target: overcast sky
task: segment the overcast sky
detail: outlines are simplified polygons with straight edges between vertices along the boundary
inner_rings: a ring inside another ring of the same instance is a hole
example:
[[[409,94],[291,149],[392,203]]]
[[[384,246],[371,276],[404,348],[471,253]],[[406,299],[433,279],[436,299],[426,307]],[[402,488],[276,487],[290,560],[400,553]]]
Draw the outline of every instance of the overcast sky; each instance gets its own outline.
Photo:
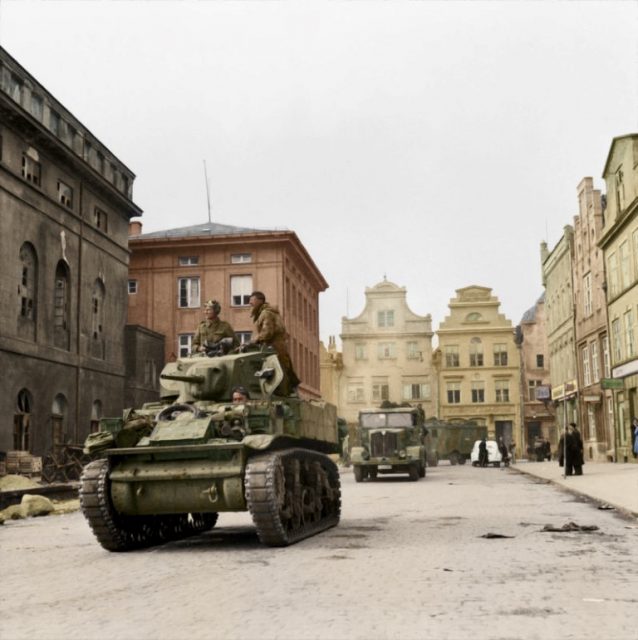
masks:
[[[0,0],[0,43],[136,174],[134,201],[143,208],[144,232],[207,222],[203,159],[207,162],[214,222],[261,228],[294,229],[330,285],[320,297],[321,338],[340,334],[342,316],[354,317],[364,309],[364,290],[386,278],[407,289],[409,307],[418,314],[432,314],[434,330],[443,319],[456,289],[474,284],[491,287],[502,303],[501,310],[516,324],[542,292],[539,242],[554,246],[577,210],[576,186],[587,175],[605,192],[601,175],[612,137],[638,131],[638,2],[225,2],[161,1],[83,2]]]

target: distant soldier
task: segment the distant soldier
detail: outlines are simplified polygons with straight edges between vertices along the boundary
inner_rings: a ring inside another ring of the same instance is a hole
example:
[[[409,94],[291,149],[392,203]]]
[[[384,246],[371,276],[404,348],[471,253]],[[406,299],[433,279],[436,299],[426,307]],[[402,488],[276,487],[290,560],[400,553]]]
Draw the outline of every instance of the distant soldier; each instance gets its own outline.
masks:
[[[243,386],[239,385],[234,387],[232,391],[232,402],[235,404],[242,404],[248,401],[250,397],[248,390]]]
[[[204,313],[205,319],[199,323],[194,337],[192,343],[192,352],[204,352],[206,349],[206,345],[212,345],[218,342],[223,338],[233,338],[233,347],[238,346],[239,342],[230,324],[219,319],[219,314],[221,310],[221,305],[215,300],[208,300],[204,305]]]
[[[256,344],[271,346],[276,352],[285,377],[276,389],[280,395],[287,396],[295,391],[300,382],[293,368],[292,362],[286,344],[287,333],[278,309],[266,302],[265,295],[259,291],[254,291],[249,298],[249,303],[252,308],[251,315],[255,325],[256,334],[252,342]]]

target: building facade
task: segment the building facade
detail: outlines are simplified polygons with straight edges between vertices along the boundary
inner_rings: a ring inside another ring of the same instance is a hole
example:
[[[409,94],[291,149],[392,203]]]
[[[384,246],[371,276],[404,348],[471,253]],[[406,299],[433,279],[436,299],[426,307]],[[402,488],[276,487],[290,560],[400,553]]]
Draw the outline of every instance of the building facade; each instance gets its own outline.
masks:
[[[328,402],[338,406],[339,400],[339,392],[343,370],[343,362],[342,353],[337,350],[336,341],[335,336],[330,336],[327,349],[323,343],[324,342],[320,342],[320,385],[321,397]]]
[[[638,133],[615,138],[612,142],[603,173],[606,184],[607,198],[601,235],[598,243],[603,252],[606,271],[606,288],[609,335],[609,365],[611,378],[605,376],[603,387],[613,387],[615,424],[614,445],[617,461],[634,460],[631,450],[631,423],[638,415],[638,350],[636,328],[638,313]]]
[[[602,388],[605,358],[609,351],[607,327],[607,309],[604,287],[605,279],[603,253],[597,244],[602,232],[603,222],[601,191],[594,189],[592,177],[585,177],[577,187],[579,213],[574,218],[574,257],[573,262],[574,308],[576,354],[579,394],[579,425],[584,444],[585,459],[601,461],[613,459],[613,403],[612,392]]]
[[[432,366],[432,333],[430,315],[420,316],[409,310],[406,299],[406,289],[384,279],[383,281],[365,291],[366,302],[363,311],[355,318],[342,317],[342,351],[343,367],[337,405],[339,414],[350,423],[356,423],[359,411],[365,408],[378,407],[385,401],[397,403],[407,402],[415,406],[421,405],[427,417],[435,415],[436,379]]]
[[[556,421],[559,431],[567,424],[578,421],[578,387],[575,346],[573,278],[572,264],[574,253],[574,228],[566,224],[562,237],[550,253],[545,242],[541,243],[541,258],[543,285],[545,289],[545,304],[549,353],[549,363],[552,400],[556,409]]]
[[[492,289],[480,286],[470,286],[456,290],[456,297],[451,299],[449,305],[450,312],[437,329],[438,347],[436,356],[439,384],[439,418],[448,421],[472,420],[487,427],[490,438],[502,437],[508,445],[514,442],[519,447],[521,440],[520,358],[511,321],[499,312],[500,303],[497,297],[491,295]]]
[[[0,450],[25,450],[39,456],[47,453],[56,445],[82,441],[103,415],[119,415],[122,409],[125,377],[124,356],[124,327],[126,319],[126,284],[128,276],[128,226],[130,218],[142,212],[132,201],[133,173],[6,51],[0,48],[0,296],[0,370],[6,373],[0,377]]]
[[[523,428],[520,452],[525,452],[534,445],[537,438],[541,438],[549,442],[553,450],[557,447],[559,437],[555,422],[555,413],[551,396],[551,392],[545,310],[544,293],[531,308],[524,313],[519,326],[519,339],[521,371],[521,393]]]
[[[192,340],[199,322],[203,319],[203,303],[209,299],[216,299],[222,306],[220,317],[230,323],[242,343],[250,341],[253,329],[249,296],[254,289],[265,293],[268,302],[279,308],[288,333],[288,346],[295,369],[301,380],[300,392],[307,397],[320,396],[319,355],[319,293],[327,288],[327,283],[294,231],[268,231],[211,223],[141,234],[141,223],[133,222],[128,245],[131,251],[128,288],[129,323],[144,326],[165,336],[165,360],[170,361],[190,353]]]

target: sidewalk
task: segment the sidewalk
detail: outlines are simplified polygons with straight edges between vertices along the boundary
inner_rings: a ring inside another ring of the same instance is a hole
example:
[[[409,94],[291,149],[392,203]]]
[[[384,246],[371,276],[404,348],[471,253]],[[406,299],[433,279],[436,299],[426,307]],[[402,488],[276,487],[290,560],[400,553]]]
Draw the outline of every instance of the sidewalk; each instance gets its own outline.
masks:
[[[583,468],[583,475],[563,477],[563,468],[559,466],[557,461],[545,462],[531,462],[523,460],[517,462],[509,467],[513,471],[543,479],[565,488],[570,491],[587,496],[599,502],[610,505],[638,517],[638,464],[630,463],[586,462]]]

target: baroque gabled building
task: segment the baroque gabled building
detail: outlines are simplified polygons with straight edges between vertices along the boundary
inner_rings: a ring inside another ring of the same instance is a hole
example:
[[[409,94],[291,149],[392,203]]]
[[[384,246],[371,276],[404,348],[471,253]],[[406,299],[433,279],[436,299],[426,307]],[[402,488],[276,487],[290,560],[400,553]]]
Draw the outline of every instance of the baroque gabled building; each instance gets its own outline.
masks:
[[[399,403],[407,402],[415,406],[421,405],[427,417],[434,415],[436,391],[436,381],[432,366],[432,333],[430,315],[420,316],[411,311],[406,302],[406,289],[385,279],[381,282],[365,290],[365,307],[359,315],[353,318],[343,317],[341,335],[343,368],[337,406],[339,414],[350,423],[356,423],[360,409],[368,407],[377,407],[384,401]]]
[[[0,48],[0,298],[0,407],[0,450],[24,450],[41,456],[60,444],[81,442],[103,415],[119,415],[122,411],[125,377],[124,354],[124,329],[126,318],[126,285],[128,274],[128,226],[130,218],[142,214],[132,200],[133,173],[45,88],[2,48]]]
[[[578,387],[575,346],[573,277],[572,265],[574,253],[574,228],[566,224],[562,237],[550,252],[545,242],[541,242],[541,260],[543,285],[545,289],[545,304],[549,353],[549,364],[552,399],[556,408],[556,421],[560,430],[573,421],[578,421]]]
[[[638,315],[638,133],[613,138],[603,173],[606,184],[607,198],[600,238],[598,243],[603,252],[606,271],[606,293],[609,334],[609,371],[602,385],[613,389],[615,423],[614,446],[617,460],[634,460],[632,455],[631,426],[632,420],[638,417],[638,348],[636,327]]]
[[[607,311],[604,287],[605,279],[603,253],[597,244],[602,232],[603,222],[602,200],[600,191],[594,188],[592,177],[585,177],[577,187],[579,213],[574,218],[574,254],[573,258],[574,318],[575,343],[579,393],[578,405],[580,430],[584,443],[585,460],[604,460],[613,459],[613,405],[612,392],[602,388],[605,358],[609,351],[607,328]]]
[[[489,438],[503,438],[508,446],[513,442],[519,447],[522,440],[521,427],[520,382],[520,358],[511,321],[499,312],[500,302],[490,288],[474,285],[456,290],[456,297],[449,301],[450,312],[437,329],[438,347],[436,356],[439,384],[439,418],[450,421],[473,420],[488,427]]]
[[[300,392],[307,397],[320,396],[319,363],[319,293],[327,288],[328,284],[296,234],[287,230],[261,230],[209,222],[202,224],[141,234],[141,223],[136,221],[131,224],[129,243],[131,252],[128,287],[129,323],[146,327],[165,336],[165,360],[170,361],[190,353],[192,340],[199,322],[203,319],[203,303],[209,299],[215,299],[222,305],[221,318],[230,323],[241,343],[250,341],[253,327],[248,301],[252,290],[261,290],[269,303],[279,308],[288,333],[288,348],[296,371],[301,379]]]

